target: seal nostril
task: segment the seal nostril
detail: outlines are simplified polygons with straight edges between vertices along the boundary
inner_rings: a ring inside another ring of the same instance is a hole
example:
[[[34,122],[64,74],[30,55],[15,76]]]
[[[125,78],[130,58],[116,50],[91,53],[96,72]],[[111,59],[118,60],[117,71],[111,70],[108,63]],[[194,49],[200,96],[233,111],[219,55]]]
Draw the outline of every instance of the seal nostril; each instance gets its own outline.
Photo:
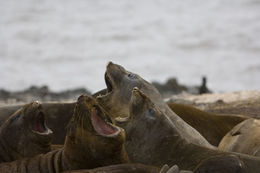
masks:
[[[81,95],[78,97],[78,101],[83,99],[84,97],[84,95]]]
[[[132,73],[130,73],[126,76],[128,76],[128,78],[132,79],[136,79],[136,75]]]
[[[136,91],[140,89],[138,87],[134,87],[133,90],[134,91]]]

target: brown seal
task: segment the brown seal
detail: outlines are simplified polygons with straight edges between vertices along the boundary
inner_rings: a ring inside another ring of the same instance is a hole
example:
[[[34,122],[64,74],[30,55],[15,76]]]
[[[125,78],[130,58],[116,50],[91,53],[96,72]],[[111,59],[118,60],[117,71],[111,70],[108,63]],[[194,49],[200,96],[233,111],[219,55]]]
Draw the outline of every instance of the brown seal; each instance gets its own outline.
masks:
[[[71,118],[73,114],[74,106],[75,108],[75,103],[41,103],[43,112],[45,115],[46,119],[46,123],[47,123],[49,128],[53,130],[53,138],[52,143],[55,144],[64,144],[66,133],[66,126]],[[13,106],[6,106],[0,107],[0,125],[4,123],[6,119],[16,111],[22,107],[24,105],[15,105]]]
[[[190,142],[185,139],[175,125],[158,105],[143,92],[137,88],[134,88],[130,104],[130,114],[129,121],[125,125],[126,134],[127,138],[126,143],[126,149],[130,159],[134,162],[158,166],[165,164],[171,165],[176,164],[182,169],[189,170],[194,170],[198,164],[202,162],[203,160],[225,154],[230,154],[219,150],[207,148]],[[260,158],[236,153],[232,153],[235,155],[244,163],[244,167],[248,173],[255,173],[255,170],[260,170]]]
[[[260,156],[260,120],[256,119],[248,119],[235,126],[232,130],[225,135],[221,141],[218,148],[221,150],[226,151],[230,151],[242,153],[256,156]]]
[[[45,120],[45,116],[42,110],[41,104],[37,102],[31,102],[33,103],[27,104],[17,111],[6,120],[3,124],[0,129],[0,162],[8,162],[19,159],[25,157],[31,157],[38,154],[50,152],[51,146],[52,132],[46,125]]]
[[[194,107],[187,105],[175,103],[167,103],[170,108],[181,118],[200,133],[202,134],[202,136],[206,138],[209,143],[215,146],[219,146],[218,145],[221,140],[226,134],[228,132],[235,126],[249,117],[241,115],[219,114],[209,113],[198,109]]]
[[[236,155],[230,154],[225,154],[223,155],[216,156],[212,157],[207,158],[209,159],[204,160],[195,168],[194,173],[246,173],[245,165],[244,164]]]
[[[19,172],[23,173],[27,172],[31,172],[35,173],[40,172],[58,172],[79,169],[90,169],[103,166],[128,162],[128,158],[124,148],[125,135],[124,130],[112,124],[108,116],[95,100],[94,98],[87,96],[80,96],[75,107],[73,116],[68,125],[66,138],[64,148],[55,150],[46,154],[42,154],[31,158],[23,159],[12,162],[4,163],[0,164],[0,172],[6,173],[13,172]]]
[[[234,126],[248,118],[248,117],[240,115],[225,114],[221,114],[209,113],[202,111],[191,106],[174,103],[169,102],[168,105],[172,110],[174,112],[181,118],[191,126],[201,133],[203,137],[204,137],[212,144],[216,146],[218,145],[220,141],[228,131],[232,129]],[[46,121],[48,125],[53,131],[53,136],[52,144],[63,144],[65,139],[66,133],[66,128],[65,130],[66,125],[69,121],[73,114],[73,109],[76,103],[42,103],[43,111],[46,117]],[[20,105],[18,106],[6,106],[0,108],[0,125],[14,112],[22,106]],[[104,89],[94,94],[95,97],[99,95],[105,95],[108,89]],[[218,128],[220,124],[223,128]]]
[[[131,97],[133,87],[137,87],[143,92],[150,97],[151,100],[158,105],[171,121],[176,128],[176,130],[180,136],[188,142],[207,147],[214,148],[201,134],[188,124],[184,121],[170,109],[164,101],[157,89],[151,84],[142,78],[138,75],[125,70],[122,66],[108,62],[107,69],[105,75],[105,79],[107,87],[107,92],[105,95],[101,95],[97,96],[97,100],[104,109],[111,115],[113,115],[113,118],[120,117],[126,118],[129,117],[129,101]]]

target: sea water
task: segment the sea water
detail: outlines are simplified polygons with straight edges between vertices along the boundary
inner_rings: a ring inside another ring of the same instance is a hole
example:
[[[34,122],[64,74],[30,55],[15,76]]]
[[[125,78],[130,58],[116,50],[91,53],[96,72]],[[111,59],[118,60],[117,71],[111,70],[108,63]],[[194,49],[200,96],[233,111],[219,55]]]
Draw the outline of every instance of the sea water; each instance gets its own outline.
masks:
[[[106,64],[110,61],[123,65],[126,69],[139,74],[149,81],[165,82],[170,77],[177,77],[179,83],[190,85],[200,85],[202,75],[207,76],[209,88],[216,92],[260,89],[260,0],[216,0],[212,1],[202,0],[89,0],[0,0],[0,88],[11,90],[20,90],[33,85],[47,85],[54,91],[78,87],[85,87],[93,92],[105,88],[104,75]]]

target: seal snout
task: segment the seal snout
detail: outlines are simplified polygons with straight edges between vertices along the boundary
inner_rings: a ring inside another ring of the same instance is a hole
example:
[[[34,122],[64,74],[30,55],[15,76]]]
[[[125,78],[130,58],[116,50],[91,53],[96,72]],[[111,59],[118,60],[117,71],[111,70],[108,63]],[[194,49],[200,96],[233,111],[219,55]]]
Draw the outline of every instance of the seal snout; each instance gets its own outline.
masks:
[[[110,65],[111,66],[115,64],[111,61],[110,60],[107,64],[107,69]]]

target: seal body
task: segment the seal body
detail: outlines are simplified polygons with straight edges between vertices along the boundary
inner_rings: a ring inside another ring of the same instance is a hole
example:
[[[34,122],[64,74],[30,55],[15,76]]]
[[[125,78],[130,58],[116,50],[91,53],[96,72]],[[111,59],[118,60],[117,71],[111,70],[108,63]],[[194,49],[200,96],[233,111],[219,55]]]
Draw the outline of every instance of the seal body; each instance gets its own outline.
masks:
[[[220,158],[223,157],[216,157],[225,154],[233,154],[237,156],[239,162],[243,163],[247,173],[255,173],[255,170],[260,170],[260,158],[241,154],[224,152],[216,149],[212,149],[195,144],[190,142],[181,136],[175,126],[169,118],[156,103],[151,100],[146,94],[137,88],[134,88],[130,104],[130,116],[128,120],[124,125],[126,132],[127,139],[126,142],[126,149],[129,155],[130,160],[140,163],[158,166],[165,164],[171,165],[176,164],[182,169],[187,170],[194,170],[202,161],[211,157]]]
[[[219,146],[218,145],[221,140],[226,134],[228,132],[236,125],[245,120],[249,118],[246,116],[240,115],[218,114],[210,113],[203,111],[191,106],[182,104],[174,103],[169,102],[168,105],[172,110],[174,112],[181,118],[191,126],[197,130],[202,136],[206,138],[207,141],[211,144],[215,146]]]
[[[6,163],[0,164],[0,172],[6,173],[11,172],[18,172],[23,173],[30,172],[34,173],[41,172],[59,172],[78,169],[90,169],[106,165],[124,163],[128,162],[128,157],[123,146],[125,138],[124,130],[110,123],[109,116],[104,111],[96,102],[94,98],[87,96],[80,96],[75,107],[73,116],[69,122],[64,147],[45,154],[38,155],[32,158],[28,158]]]
[[[188,142],[203,146],[210,148],[214,148],[199,132],[189,125],[171,110],[163,100],[160,94],[156,88],[151,84],[142,78],[138,75],[125,70],[122,66],[108,62],[107,69],[105,75],[105,79],[107,87],[107,93],[104,95],[97,96],[97,100],[100,104],[109,114],[115,116],[112,118],[117,118],[120,122],[120,118],[126,119],[125,118],[129,117],[129,102],[131,98],[132,91],[134,87],[137,87],[149,97],[165,114],[176,128],[175,129],[182,138]]]
[[[256,156],[260,156],[260,120],[256,119],[249,119],[242,122],[237,125],[223,137],[218,147],[221,150],[226,151],[230,151],[242,153]]]
[[[225,154],[223,155],[216,156],[212,157],[207,158],[209,159],[204,160],[195,168],[194,173],[246,173],[246,169],[244,163],[235,155],[229,154]]]
[[[42,110],[45,115],[46,119],[46,124],[48,124],[48,127],[53,130],[53,138],[52,143],[55,144],[64,144],[66,133],[66,126],[71,118],[72,117],[74,108],[76,103],[42,103],[41,106],[42,106]],[[13,106],[8,106],[0,107],[0,125],[4,123],[8,118],[11,115],[16,111],[22,107],[24,105],[17,105]]]
[[[18,110],[13,114],[4,122],[0,128],[0,162],[8,162],[26,157],[30,157],[34,156],[38,154],[45,153],[49,152],[51,150],[51,146],[52,132],[47,126],[45,120],[45,115],[42,110],[41,104],[37,102],[33,102],[23,106],[23,107]]]

